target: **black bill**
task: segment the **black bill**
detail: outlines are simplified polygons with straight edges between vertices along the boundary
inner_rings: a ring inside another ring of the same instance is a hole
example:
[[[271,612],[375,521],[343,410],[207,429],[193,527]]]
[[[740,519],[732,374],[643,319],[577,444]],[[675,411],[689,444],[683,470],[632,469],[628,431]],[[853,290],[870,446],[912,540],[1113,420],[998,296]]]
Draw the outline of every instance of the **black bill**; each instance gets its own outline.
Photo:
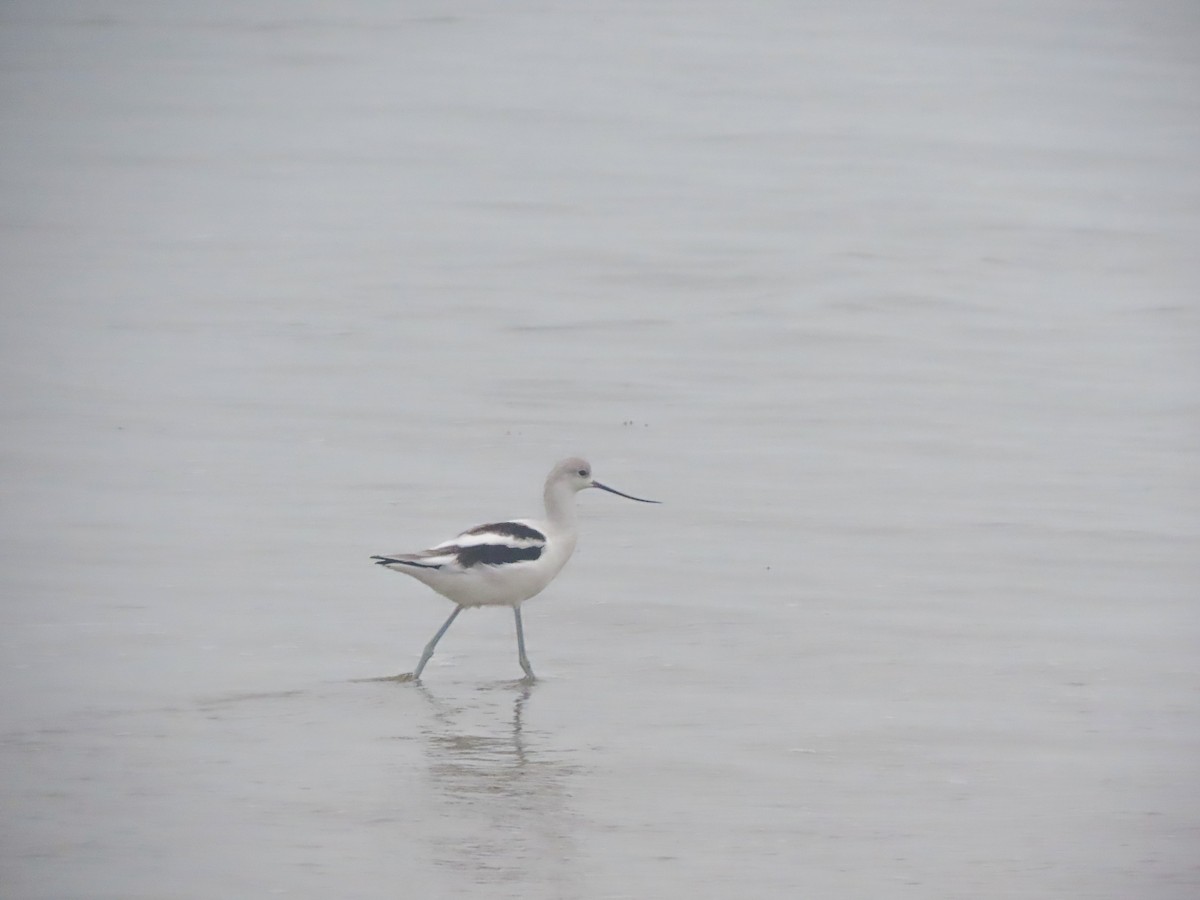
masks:
[[[590,486],[596,488],[612,493],[625,498],[645,503],[654,503],[658,504],[662,502],[640,498],[638,498],[607,486],[597,481],[593,480]]]

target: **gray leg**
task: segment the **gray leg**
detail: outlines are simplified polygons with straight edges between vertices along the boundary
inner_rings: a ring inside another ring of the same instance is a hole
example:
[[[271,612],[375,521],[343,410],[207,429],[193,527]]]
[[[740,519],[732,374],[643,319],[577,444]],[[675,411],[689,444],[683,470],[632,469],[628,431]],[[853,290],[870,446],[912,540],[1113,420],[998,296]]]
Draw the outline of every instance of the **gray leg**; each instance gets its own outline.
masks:
[[[532,681],[535,677],[526,654],[521,614],[519,605],[514,607],[514,609],[519,655],[519,662],[528,680]]]
[[[432,656],[438,643],[464,607],[456,606],[454,610],[425,647],[417,667],[412,674],[411,680],[415,681],[419,679],[424,667]]]

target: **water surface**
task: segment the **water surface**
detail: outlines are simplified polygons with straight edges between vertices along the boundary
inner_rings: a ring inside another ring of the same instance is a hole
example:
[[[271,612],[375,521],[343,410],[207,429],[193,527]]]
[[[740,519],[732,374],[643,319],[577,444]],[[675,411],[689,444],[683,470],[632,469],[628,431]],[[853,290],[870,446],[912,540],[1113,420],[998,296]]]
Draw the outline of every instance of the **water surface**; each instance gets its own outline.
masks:
[[[352,4],[8,3],[0,17],[0,264],[3,492],[0,522],[0,884],[10,897],[641,897],[1186,898],[1198,892],[1198,558],[1200,126],[1195,16],[1182,4],[1021,3],[986,10],[941,4],[742,5],[715,2],[556,7],[539,4]],[[575,560],[524,615],[537,684],[520,685],[511,615],[482,609],[459,618],[418,686],[374,679],[408,670],[449,609],[442,598],[369,564],[370,554],[420,548],[481,520],[538,513],[541,478],[559,456],[586,452],[604,482],[666,503],[650,508],[594,492],[581,496],[583,535]]]

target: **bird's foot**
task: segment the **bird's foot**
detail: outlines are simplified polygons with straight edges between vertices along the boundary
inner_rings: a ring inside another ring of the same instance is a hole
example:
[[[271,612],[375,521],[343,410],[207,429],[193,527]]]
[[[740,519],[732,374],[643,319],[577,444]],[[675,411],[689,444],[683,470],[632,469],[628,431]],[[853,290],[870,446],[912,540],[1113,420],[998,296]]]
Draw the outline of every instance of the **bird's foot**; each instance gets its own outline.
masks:
[[[414,673],[404,673],[395,675],[370,677],[350,680],[356,683],[362,683],[395,682],[399,683],[414,682],[420,680],[415,677]]]

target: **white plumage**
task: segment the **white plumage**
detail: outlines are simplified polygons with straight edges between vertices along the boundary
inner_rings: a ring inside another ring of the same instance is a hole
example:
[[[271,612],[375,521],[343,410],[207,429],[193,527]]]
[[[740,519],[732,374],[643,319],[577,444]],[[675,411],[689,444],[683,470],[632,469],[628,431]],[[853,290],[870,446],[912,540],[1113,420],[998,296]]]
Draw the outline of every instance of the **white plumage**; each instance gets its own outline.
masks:
[[[558,463],[547,476],[544,491],[545,515],[544,519],[518,519],[477,526],[424,551],[371,557],[384,567],[412,576],[456,604],[453,612],[426,647],[410,680],[417,680],[438,642],[463,608],[483,606],[512,606],[515,615],[520,663],[528,679],[535,677],[525,654],[520,604],[543,590],[563,568],[577,545],[577,522],[574,498],[581,489],[596,488],[641,502],[658,503],[626,494],[593,480],[589,462],[575,456]]]

